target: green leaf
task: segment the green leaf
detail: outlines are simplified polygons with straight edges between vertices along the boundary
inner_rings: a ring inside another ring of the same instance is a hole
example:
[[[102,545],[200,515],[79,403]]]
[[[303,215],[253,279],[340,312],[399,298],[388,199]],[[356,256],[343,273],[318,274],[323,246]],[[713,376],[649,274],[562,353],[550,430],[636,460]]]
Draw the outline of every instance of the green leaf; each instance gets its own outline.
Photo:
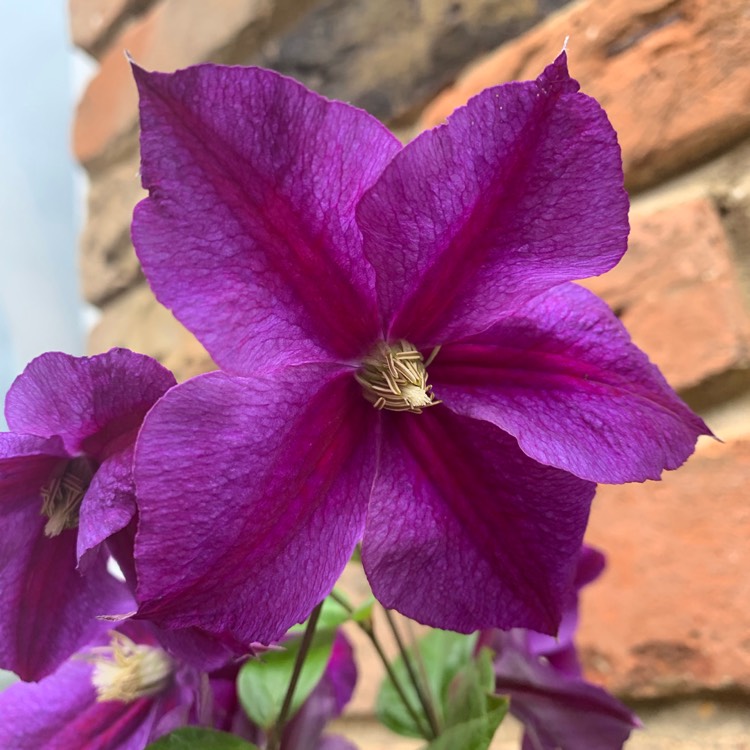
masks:
[[[148,745],[147,750],[258,750],[257,746],[249,743],[231,734],[208,729],[193,727],[186,727],[177,730]]]
[[[418,642],[418,656],[412,647],[407,650],[418,676],[425,675],[427,687],[441,726],[445,725],[449,685],[457,673],[471,660],[476,637],[435,629]],[[386,678],[381,686],[377,701],[376,710],[379,720],[394,732],[409,737],[420,737],[424,736],[409,714],[390,680]],[[411,705],[425,727],[429,725],[402,659],[399,657],[393,664],[393,670]]]
[[[479,655],[467,663],[456,673],[448,688],[448,699],[445,706],[446,727],[458,725],[487,714],[487,698],[494,692],[494,676],[491,651],[483,648]]]
[[[323,605],[316,628],[316,632],[327,630],[334,630],[351,618],[351,611],[330,596],[324,600]],[[301,634],[305,632],[307,620],[302,623],[294,626],[288,631],[290,635]],[[337,596],[347,602],[346,596],[337,591]]]
[[[246,662],[241,669],[238,676],[237,687],[240,700],[248,716],[257,724],[267,730],[273,727],[278,719],[289,685],[302,638],[294,636],[283,643],[283,650],[267,652]],[[335,629],[323,629],[316,632],[304,663],[294,694],[289,719],[296,712],[322,677],[330,657],[335,633]]]
[[[367,621],[372,621],[372,614],[374,605],[376,601],[374,596],[370,596],[364,603],[355,609],[351,616],[352,620],[357,623],[361,623]]]
[[[449,727],[436,739],[425,746],[424,750],[455,750],[459,748],[463,750],[488,750],[490,745],[497,730],[508,710],[508,701],[505,697],[493,695],[486,695],[486,712],[476,717]]]

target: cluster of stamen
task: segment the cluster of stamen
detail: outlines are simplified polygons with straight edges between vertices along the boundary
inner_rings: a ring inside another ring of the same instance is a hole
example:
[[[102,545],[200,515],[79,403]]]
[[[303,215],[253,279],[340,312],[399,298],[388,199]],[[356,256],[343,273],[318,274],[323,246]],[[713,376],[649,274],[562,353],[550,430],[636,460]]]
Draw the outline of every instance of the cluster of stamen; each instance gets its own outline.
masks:
[[[407,411],[419,414],[424,408],[440,404],[432,392],[432,386],[427,384],[427,366],[421,353],[410,343],[402,340],[390,345],[381,343],[373,353],[365,358],[355,377],[362,387],[365,398],[377,408],[395,411]],[[427,363],[435,356],[435,350]]]
[[[51,537],[59,535],[63,530],[77,527],[79,522],[79,513],[81,502],[88,488],[94,473],[94,469],[91,463],[87,458],[79,457],[69,461],[60,468],[41,489],[42,505],[41,513],[49,519],[44,529],[46,536]]]
[[[162,692],[169,685],[174,669],[174,663],[167,653],[159,647],[136,643],[122,633],[113,630],[110,645],[92,649],[86,658],[94,664],[92,682],[97,692],[98,702],[111,701],[131,702],[142,697],[152,696]]]

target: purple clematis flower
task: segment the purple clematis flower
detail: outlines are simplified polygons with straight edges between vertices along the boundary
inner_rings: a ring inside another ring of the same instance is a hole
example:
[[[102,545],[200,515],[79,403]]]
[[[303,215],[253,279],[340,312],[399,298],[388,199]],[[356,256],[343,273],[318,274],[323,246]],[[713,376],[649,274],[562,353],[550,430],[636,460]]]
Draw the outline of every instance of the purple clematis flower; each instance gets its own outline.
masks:
[[[172,390],[147,417],[136,450],[136,474],[141,518],[136,544],[140,614],[170,627],[198,626],[247,641],[271,642],[306,615],[330,590],[360,538],[364,568],[379,602],[423,623],[464,632],[490,626],[556,632],[575,568],[596,482],[641,481],[681,465],[706,427],[673,393],[655,367],[634,345],[606,305],[569,281],[602,273],[615,265],[626,249],[628,208],[616,136],[597,102],[579,93],[563,54],[535,80],[490,88],[456,111],[445,125],[424,133],[404,147],[366,112],[318,96],[291,80],[262,69],[203,65],[166,75],[133,68],[141,98],[142,178],[150,196],[136,207],[132,231],[136,249],[154,293],[200,339],[223,371],[202,375]]]
[[[15,683],[0,694],[0,747],[26,750],[143,750],[148,743],[177,728],[191,724],[221,727],[229,721],[220,702],[213,700],[214,681],[222,688],[223,678],[203,674],[192,666],[169,655],[148,623],[141,621],[125,621],[107,635],[99,622],[100,633],[92,642],[62,665],[56,672],[37,683]]]
[[[141,750],[163,735],[186,725],[200,725],[229,732],[264,746],[263,733],[249,721],[237,698],[236,680],[241,664],[233,663],[209,673],[202,672],[193,664],[170,655],[160,637],[160,631],[145,621],[128,620],[106,634],[106,624],[98,623],[99,633],[92,642],[62,665],[56,672],[37,683],[16,683],[0,693],[0,747],[22,750]],[[356,681],[356,671],[351,646],[342,634],[338,634],[329,663],[321,680],[288,725],[283,736],[281,750],[355,750],[344,738],[323,734],[326,723],[339,715],[351,697]]]
[[[136,512],[132,466],[135,438],[146,411],[176,382],[171,374],[153,359],[120,348],[104,354],[81,359],[60,353],[47,353],[32,361],[7,393],[5,415],[12,432],[0,433],[0,515],[6,530],[0,541],[0,666],[14,671],[26,680],[38,680],[51,672],[74,651],[89,642],[97,628],[96,615],[117,613],[121,587],[106,569],[108,555],[100,544],[127,526]]]
[[[595,747],[599,750],[620,750],[633,729],[642,726],[635,714],[603,689],[584,680],[574,642],[574,637],[578,622],[578,591],[599,576],[605,565],[604,555],[592,548],[582,547],[575,582],[575,591],[571,593],[557,638],[527,630],[491,631],[482,633],[478,646],[487,645],[496,650],[495,667],[497,693],[510,695],[510,712],[525,725],[522,750],[576,750]]]

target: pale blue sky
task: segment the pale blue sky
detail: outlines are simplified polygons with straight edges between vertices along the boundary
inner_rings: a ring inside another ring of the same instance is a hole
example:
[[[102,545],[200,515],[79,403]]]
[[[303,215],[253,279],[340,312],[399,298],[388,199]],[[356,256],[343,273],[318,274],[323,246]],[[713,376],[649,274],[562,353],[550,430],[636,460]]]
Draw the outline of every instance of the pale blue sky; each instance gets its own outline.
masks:
[[[77,203],[74,193],[74,167],[69,148],[70,122],[74,99],[72,76],[73,64],[68,37],[66,3],[61,0],[33,0],[29,2],[1,2],[0,7],[0,201],[0,388],[3,397],[13,377],[36,355],[49,349],[81,354],[83,343],[81,305],[77,279],[76,223]]]

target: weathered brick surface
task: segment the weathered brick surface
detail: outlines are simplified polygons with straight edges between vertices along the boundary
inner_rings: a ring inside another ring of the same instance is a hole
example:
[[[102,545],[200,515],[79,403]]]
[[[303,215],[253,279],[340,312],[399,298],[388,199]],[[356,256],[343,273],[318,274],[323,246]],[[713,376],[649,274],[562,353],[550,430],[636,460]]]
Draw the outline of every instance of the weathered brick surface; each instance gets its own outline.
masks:
[[[572,74],[579,79],[585,92],[597,98],[607,111],[620,136],[629,186],[639,188],[694,164],[750,133],[750,20],[746,0],[729,0],[719,3],[708,0],[587,0],[549,19],[525,35],[504,46],[469,70],[455,86],[436,100],[424,115],[423,126],[435,124],[474,94],[488,86],[511,80],[534,78],[558,53],[566,36],[570,36],[569,55]]]
[[[91,170],[118,158],[128,142],[132,145],[137,122],[137,95],[124,53],[128,51],[139,64],[148,69],[172,70],[203,61],[231,62],[259,47],[270,36],[307,8],[313,0],[213,0],[210,4],[200,0],[162,0],[159,4],[127,27],[115,38],[102,58],[99,72],[90,83],[79,104],[73,131],[73,148],[77,159]]]
[[[89,337],[88,348],[90,354],[108,350],[114,346],[121,346],[152,356],[173,371],[178,380],[182,381],[194,375],[214,369],[212,360],[195,338],[174,318],[170,312],[156,301],[146,284],[142,283],[125,292],[109,303]]]
[[[566,0],[473,0],[460,6],[444,1],[419,7],[408,0],[388,0],[383,4],[329,0],[310,12],[298,25],[279,38],[274,37],[261,54],[251,59],[290,73],[331,95],[367,106],[384,118],[399,115],[436,89],[478,50],[527,26]],[[145,67],[172,68],[207,57],[220,58],[239,48],[236,37],[238,27],[275,28],[284,14],[284,3],[234,3],[231,14],[221,3],[212,7],[212,22],[207,30],[191,4],[163,2],[130,26],[114,41],[80,106],[75,137],[80,156],[94,167],[90,189],[88,220],[81,239],[82,282],[85,299],[100,305],[141,278],[129,238],[129,225],[133,207],[143,194],[134,175],[137,170],[135,132],[135,91],[123,56],[117,52],[126,48]],[[124,0],[102,6],[94,0],[80,0],[71,4],[74,27],[95,26],[102,31],[148,5],[142,0]],[[199,41],[182,33],[190,14],[201,31]],[[396,25],[401,27],[399,34],[391,33]]]
[[[426,3],[408,0],[325,0],[285,35],[272,41],[260,55],[250,57],[249,62],[276,69],[293,77],[330,97],[352,102],[386,121],[407,117],[420,109],[472,59],[526,29],[556,8],[564,6],[569,0],[432,0]]]
[[[157,0],[69,0],[69,15],[72,40],[75,45],[98,57],[120,28],[131,18],[142,12]]]
[[[109,299],[125,289],[141,278],[140,267],[130,240],[130,223],[134,207],[147,193],[142,189],[138,172],[139,156],[135,151],[131,156],[109,169],[93,176],[89,186],[87,220],[80,240],[81,280],[84,297],[90,302],[101,306]]]
[[[634,213],[631,217],[631,234],[628,251],[616,268],[601,277],[585,280],[582,284],[601,296],[617,311],[636,342],[662,370],[671,384],[678,389],[689,388],[728,369],[747,367],[750,363],[750,321],[729,242],[718,213],[708,198],[697,198],[650,213]]]
[[[750,507],[746,498],[750,480],[750,438],[722,444],[707,440],[682,469],[667,474],[662,482],[651,482],[641,485],[601,486],[595,501],[587,540],[607,552],[609,563],[605,575],[588,589],[583,602],[580,640],[590,672],[614,691],[636,697],[666,696],[708,689],[738,688],[750,691],[750,575]]]

